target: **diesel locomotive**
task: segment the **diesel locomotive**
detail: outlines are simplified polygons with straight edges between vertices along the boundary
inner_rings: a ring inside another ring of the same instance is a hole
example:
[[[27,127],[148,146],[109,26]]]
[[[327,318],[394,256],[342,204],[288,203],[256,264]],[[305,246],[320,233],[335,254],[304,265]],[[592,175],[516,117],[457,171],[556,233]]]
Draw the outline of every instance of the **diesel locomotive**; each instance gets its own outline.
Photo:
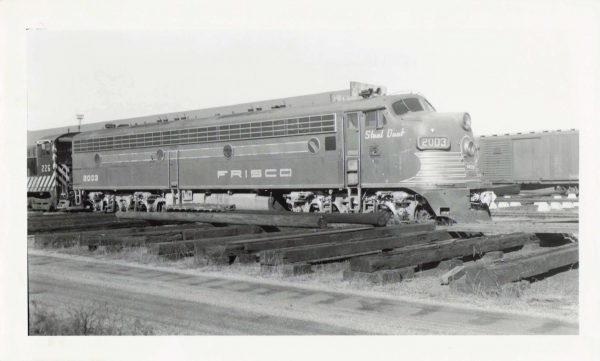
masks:
[[[28,208],[35,210],[50,211],[56,209],[62,193],[64,199],[70,194],[73,195],[71,178],[72,160],[72,137],[75,133],[67,133],[63,134],[47,135],[35,142],[35,145],[28,147],[27,166],[28,177],[27,192]]]
[[[219,113],[206,116],[206,112],[175,113],[129,120],[129,124],[107,124],[105,129],[78,133],[72,136],[72,195],[70,206],[88,206],[99,211],[163,211],[170,206],[190,204],[233,205],[239,210],[250,209],[268,210],[281,209],[297,212],[362,212],[387,211],[402,221],[438,218],[462,221],[488,217],[477,164],[478,154],[471,128],[471,119],[468,113],[440,113],[420,94],[387,95],[384,87],[360,83],[351,83],[350,91],[322,94],[310,101],[298,102],[280,100],[275,103],[261,103],[242,112],[221,108]]]

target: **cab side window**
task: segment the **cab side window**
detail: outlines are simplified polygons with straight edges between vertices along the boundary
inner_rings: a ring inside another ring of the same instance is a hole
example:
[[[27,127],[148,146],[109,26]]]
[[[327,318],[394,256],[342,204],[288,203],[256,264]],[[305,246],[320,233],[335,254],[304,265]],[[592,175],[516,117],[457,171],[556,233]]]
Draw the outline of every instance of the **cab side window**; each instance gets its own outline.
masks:
[[[348,113],[350,114],[346,114],[347,120],[347,125],[348,129],[357,130],[359,129],[359,113]]]
[[[38,155],[41,156],[46,156],[51,154],[51,147],[50,143],[46,143],[46,142],[37,145],[38,149]]]
[[[387,120],[381,110],[374,110],[376,111],[371,111],[365,112],[365,128],[368,129],[380,129],[384,127],[384,126],[387,122]]]

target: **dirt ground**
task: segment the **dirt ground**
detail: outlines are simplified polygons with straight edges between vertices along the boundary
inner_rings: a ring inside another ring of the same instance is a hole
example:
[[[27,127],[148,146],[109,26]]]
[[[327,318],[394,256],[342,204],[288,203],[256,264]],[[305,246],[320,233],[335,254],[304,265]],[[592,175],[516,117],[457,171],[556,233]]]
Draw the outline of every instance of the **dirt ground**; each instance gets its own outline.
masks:
[[[201,274],[223,274],[248,277],[256,279],[270,279],[325,286],[333,290],[358,290],[376,295],[386,295],[405,299],[429,301],[460,305],[470,305],[484,309],[504,311],[518,311],[534,315],[558,317],[567,321],[578,321],[579,270],[575,268],[551,276],[535,282],[523,282],[506,287],[499,293],[465,293],[450,286],[440,284],[440,277],[445,271],[434,269],[415,273],[414,278],[405,280],[399,283],[380,285],[373,284],[363,281],[351,281],[343,280],[343,271],[349,267],[349,262],[336,262],[313,266],[314,273],[295,276],[284,275],[280,272],[266,272],[260,268],[260,264],[241,264],[236,261],[233,265],[206,265],[204,260],[197,260],[193,256],[174,261],[158,256],[147,254],[145,248],[133,248],[114,251],[101,248],[92,252],[85,248],[75,248],[55,249],[56,252],[81,255],[107,260],[124,261],[129,263],[161,266],[192,270]]]

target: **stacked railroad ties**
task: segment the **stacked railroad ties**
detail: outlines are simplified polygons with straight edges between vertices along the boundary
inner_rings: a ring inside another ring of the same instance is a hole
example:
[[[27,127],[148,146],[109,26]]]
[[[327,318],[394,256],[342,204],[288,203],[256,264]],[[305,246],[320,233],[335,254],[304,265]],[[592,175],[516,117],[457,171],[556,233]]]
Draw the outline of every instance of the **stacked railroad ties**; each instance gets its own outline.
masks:
[[[83,246],[93,250],[100,248],[144,247],[148,254],[171,259],[194,256],[198,262],[225,264],[242,263],[260,264],[261,269],[270,272],[275,271],[290,275],[310,273],[315,265],[328,262],[349,261],[343,275],[346,280],[362,279],[377,283],[396,282],[414,276],[415,272],[439,272],[443,284],[451,283],[465,290],[498,290],[505,284],[542,275],[552,270],[568,269],[578,263],[578,247],[575,237],[578,223],[564,221],[548,223],[548,219],[511,219],[508,234],[505,223],[497,221],[482,225],[457,225],[443,228],[430,224],[406,224],[382,227],[388,221],[385,214],[327,214],[223,211],[219,212],[184,212],[93,214],[59,214],[29,217],[28,229],[36,247],[60,247]]]

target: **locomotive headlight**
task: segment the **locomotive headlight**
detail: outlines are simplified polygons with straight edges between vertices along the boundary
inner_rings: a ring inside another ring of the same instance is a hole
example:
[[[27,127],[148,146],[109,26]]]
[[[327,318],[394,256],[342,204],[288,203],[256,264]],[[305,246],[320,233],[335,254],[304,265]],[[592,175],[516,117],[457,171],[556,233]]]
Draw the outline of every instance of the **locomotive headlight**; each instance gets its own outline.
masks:
[[[461,147],[463,155],[465,156],[469,156],[471,157],[475,155],[476,150],[476,146],[474,142],[471,138],[467,136],[467,137],[463,138]]]
[[[461,124],[462,128],[466,131],[470,131],[471,129],[471,118],[469,114],[470,113],[464,113]]]

